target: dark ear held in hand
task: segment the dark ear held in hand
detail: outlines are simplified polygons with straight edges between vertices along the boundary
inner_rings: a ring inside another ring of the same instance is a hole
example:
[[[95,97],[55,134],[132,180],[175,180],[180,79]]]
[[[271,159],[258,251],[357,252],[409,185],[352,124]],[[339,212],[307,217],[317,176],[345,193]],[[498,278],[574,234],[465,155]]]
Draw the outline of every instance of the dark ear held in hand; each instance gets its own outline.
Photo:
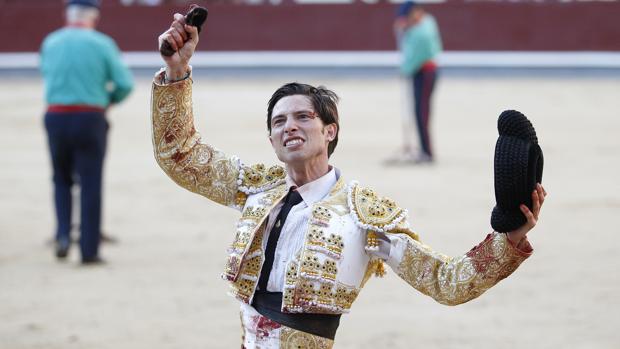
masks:
[[[190,6],[188,13],[185,16],[185,20],[186,24],[197,27],[199,33],[208,16],[208,10],[205,8],[194,4]],[[163,55],[168,57],[173,55],[175,52],[170,44],[165,40],[160,47],[160,53]]]

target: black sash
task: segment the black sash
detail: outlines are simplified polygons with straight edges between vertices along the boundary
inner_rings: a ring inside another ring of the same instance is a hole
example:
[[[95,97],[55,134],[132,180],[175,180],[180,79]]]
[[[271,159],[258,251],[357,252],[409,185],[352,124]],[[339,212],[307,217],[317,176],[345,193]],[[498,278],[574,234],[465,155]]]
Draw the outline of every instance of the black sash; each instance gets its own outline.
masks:
[[[288,327],[301,331],[333,340],[339,325],[341,314],[321,314],[299,313],[281,313],[282,293],[278,292],[270,292],[256,291],[252,305],[260,314],[276,322]]]

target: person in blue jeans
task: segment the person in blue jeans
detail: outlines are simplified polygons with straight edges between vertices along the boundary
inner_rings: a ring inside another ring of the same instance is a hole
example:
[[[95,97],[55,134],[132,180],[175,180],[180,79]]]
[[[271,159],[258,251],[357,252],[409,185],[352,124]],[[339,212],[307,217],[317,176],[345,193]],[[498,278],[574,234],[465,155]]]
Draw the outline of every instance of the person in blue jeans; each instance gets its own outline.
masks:
[[[97,264],[103,262],[99,254],[102,196],[103,168],[109,124],[106,118],[106,111],[110,105],[120,102],[126,98],[133,88],[133,79],[130,71],[121,59],[119,50],[113,39],[95,30],[99,17],[100,0],[67,0],[65,9],[66,26],[49,34],[44,40],[41,49],[41,71],[44,79],[47,108],[44,119],[53,170],[54,200],[57,221],[55,254],[60,260],[67,257],[70,245],[72,202],[71,189],[75,183],[80,185],[80,242],[81,260],[83,264]]]
[[[405,139],[405,146],[401,154],[390,161],[419,164],[433,162],[434,158],[430,133],[431,101],[438,74],[436,59],[442,50],[442,42],[437,24],[433,16],[425,11],[420,5],[412,1],[406,1],[399,6],[394,26],[401,54],[400,73],[409,80],[413,91],[414,108],[413,113],[415,117],[420,147],[418,154],[414,153],[409,139]]]

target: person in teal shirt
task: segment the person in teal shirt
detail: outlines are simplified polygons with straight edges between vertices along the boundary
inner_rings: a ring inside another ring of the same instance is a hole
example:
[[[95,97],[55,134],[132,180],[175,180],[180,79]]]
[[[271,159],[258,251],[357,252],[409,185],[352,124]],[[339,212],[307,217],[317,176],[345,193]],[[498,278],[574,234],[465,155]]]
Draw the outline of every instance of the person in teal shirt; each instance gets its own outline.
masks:
[[[80,186],[80,241],[81,261],[85,264],[97,264],[103,261],[99,254],[103,165],[107,142],[107,133],[109,126],[105,114],[109,107],[124,100],[130,93],[134,86],[131,72],[121,59],[119,50],[113,39],[95,30],[99,17],[100,0],[66,0],[66,26],[49,34],[44,40],[41,49],[40,67],[44,79],[46,104],[45,123],[53,169],[54,199],[57,223],[55,255],[60,259],[66,258],[69,252],[70,240],[72,203],[71,188],[77,182]]]
[[[401,162],[417,164],[430,163],[434,160],[429,128],[431,113],[431,100],[438,74],[436,59],[442,50],[442,42],[437,24],[433,16],[425,11],[421,6],[412,1],[406,1],[400,5],[394,26],[399,47],[402,55],[401,59],[400,72],[409,80],[412,87],[414,104],[414,111],[420,146],[420,151],[416,154],[414,153],[409,139],[405,139],[405,145],[402,154],[398,154],[391,162]]]

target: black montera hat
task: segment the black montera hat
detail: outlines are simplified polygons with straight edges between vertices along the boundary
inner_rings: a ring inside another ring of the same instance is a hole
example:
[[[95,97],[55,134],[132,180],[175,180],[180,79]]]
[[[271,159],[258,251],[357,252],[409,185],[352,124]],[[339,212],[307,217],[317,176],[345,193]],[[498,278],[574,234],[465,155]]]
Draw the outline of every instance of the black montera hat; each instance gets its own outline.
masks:
[[[494,176],[496,205],[492,211],[491,224],[494,230],[500,232],[507,232],[515,230],[527,221],[519,207],[521,203],[532,209],[532,200],[531,196],[536,184],[542,182],[543,162],[543,154],[538,142],[535,130],[530,121],[520,112],[513,110],[508,110],[501,113],[498,120],[499,137],[495,146]]]

